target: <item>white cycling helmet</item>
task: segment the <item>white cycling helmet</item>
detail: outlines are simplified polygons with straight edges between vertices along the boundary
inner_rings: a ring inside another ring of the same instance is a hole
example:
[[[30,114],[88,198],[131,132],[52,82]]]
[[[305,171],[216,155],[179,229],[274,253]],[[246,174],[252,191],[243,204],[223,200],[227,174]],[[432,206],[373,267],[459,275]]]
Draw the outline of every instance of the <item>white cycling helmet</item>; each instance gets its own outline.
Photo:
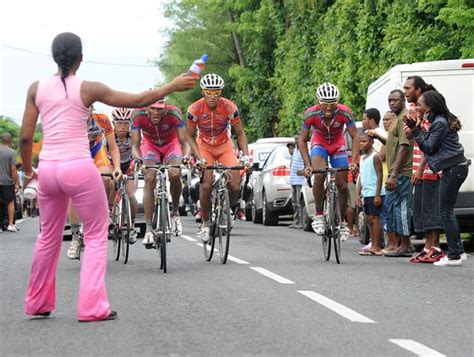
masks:
[[[131,121],[131,119],[132,109],[122,107],[118,107],[114,109],[111,114],[113,122],[114,121]]]
[[[224,87],[224,82],[223,78],[218,75],[213,73],[210,73],[202,77],[200,81],[200,85],[202,89],[223,89]]]
[[[338,88],[334,84],[327,82],[326,82],[322,84],[317,88],[316,95],[317,97],[320,102],[327,102],[325,103],[337,102],[338,99],[340,94]]]

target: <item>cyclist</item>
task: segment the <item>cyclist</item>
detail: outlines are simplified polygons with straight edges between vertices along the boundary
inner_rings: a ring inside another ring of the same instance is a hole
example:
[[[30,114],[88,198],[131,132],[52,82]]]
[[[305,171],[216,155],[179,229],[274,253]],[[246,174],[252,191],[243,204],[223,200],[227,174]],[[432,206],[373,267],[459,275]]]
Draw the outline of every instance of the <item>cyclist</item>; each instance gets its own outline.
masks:
[[[226,166],[233,166],[239,164],[236,156],[230,133],[230,126],[232,126],[237,137],[237,142],[243,153],[241,159],[249,170],[251,166],[248,154],[248,142],[243,127],[238,109],[232,101],[221,97],[224,86],[224,81],[219,75],[211,73],[201,78],[200,83],[204,97],[195,102],[189,106],[187,115],[188,119],[188,132],[190,142],[197,146],[199,143],[198,152],[203,161],[197,157],[197,163],[204,168],[207,164],[212,165],[217,161]],[[198,237],[204,242],[209,242],[209,217],[213,176],[213,171],[206,171],[203,178],[203,182],[200,188],[200,201],[202,212],[202,224],[198,232]],[[230,172],[229,188],[230,204],[233,208],[239,197],[241,179],[238,170]],[[198,132],[196,141],[196,132]]]
[[[130,130],[132,118],[132,109],[128,108],[118,107],[112,111],[111,115],[114,126],[116,144],[120,153],[120,164],[122,173],[126,175],[133,175],[132,160],[132,140]],[[138,202],[135,196],[135,194],[138,182],[130,180],[127,183],[127,191],[129,199],[132,223],[131,224],[133,228],[138,208]],[[133,229],[130,236],[130,244],[135,243],[137,238],[137,232]],[[112,195],[115,196],[115,192],[112,192]],[[112,202],[114,197],[111,197]]]
[[[327,168],[329,158],[332,168],[345,168],[349,167],[351,171],[356,172],[360,146],[359,138],[352,113],[348,107],[338,103],[339,91],[335,85],[330,83],[323,83],[317,89],[316,95],[319,103],[308,108],[304,114],[304,121],[300,133],[299,148],[305,164],[305,176],[309,177],[313,170],[321,170]],[[315,217],[312,226],[316,234],[322,236],[325,231],[325,220],[323,214],[324,174],[316,174],[313,191],[316,207]],[[347,172],[341,171],[336,173],[336,182],[339,194],[339,203],[342,220],[340,230],[341,240],[348,239],[349,231],[345,217],[348,199]],[[352,139],[352,162],[349,166],[345,140],[343,134],[345,126]],[[308,152],[307,141],[311,127],[313,130],[310,153]]]
[[[120,167],[120,153],[116,143],[113,126],[107,114],[96,112],[92,106],[90,115],[87,123],[89,144],[90,152],[96,166],[100,173],[114,173],[115,177],[120,178],[122,173]],[[80,221],[79,217],[75,208],[70,203],[68,213],[72,236],[72,239],[67,251],[67,255],[69,259],[79,259],[80,241],[82,235]],[[109,202],[109,208],[113,202],[110,198],[114,190],[114,186],[110,177],[102,177],[103,182]],[[113,167],[109,158],[109,150],[112,158]]]
[[[181,112],[177,107],[166,103],[167,97],[147,107],[138,109],[133,111],[132,116],[133,121],[132,128],[132,154],[134,158],[142,160],[145,165],[154,165],[161,162],[172,165],[179,165],[182,161],[182,153],[186,151],[187,136]],[[142,243],[149,249],[154,242],[154,236],[152,224],[154,199],[154,192],[157,170],[145,170],[144,176],[145,180],[143,203],[146,223],[146,232]],[[182,192],[181,173],[179,169],[169,169],[170,188],[172,199],[171,219],[179,234],[183,233],[179,213],[179,200]]]

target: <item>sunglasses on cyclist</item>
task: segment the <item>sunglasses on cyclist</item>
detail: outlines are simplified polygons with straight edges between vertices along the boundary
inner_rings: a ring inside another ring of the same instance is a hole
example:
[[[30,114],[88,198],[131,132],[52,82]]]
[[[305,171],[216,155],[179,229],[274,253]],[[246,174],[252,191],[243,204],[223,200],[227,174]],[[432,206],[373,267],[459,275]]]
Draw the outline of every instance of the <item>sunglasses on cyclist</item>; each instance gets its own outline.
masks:
[[[203,93],[207,96],[217,96],[221,95],[222,91],[221,89],[203,89]]]

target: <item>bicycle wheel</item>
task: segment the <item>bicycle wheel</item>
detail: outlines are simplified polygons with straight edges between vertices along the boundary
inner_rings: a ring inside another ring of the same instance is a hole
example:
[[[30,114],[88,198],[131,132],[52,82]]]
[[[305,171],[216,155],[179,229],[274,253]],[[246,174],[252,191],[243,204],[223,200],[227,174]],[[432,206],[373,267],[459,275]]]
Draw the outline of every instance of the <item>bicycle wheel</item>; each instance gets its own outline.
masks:
[[[226,189],[221,192],[220,201],[220,206],[218,209],[218,217],[217,221],[218,223],[217,228],[219,240],[219,251],[221,263],[225,264],[227,260],[230,240],[231,222],[230,202],[229,195],[227,189]]]
[[[131,214],[130,209],[129,200],[128,196],[125,196],[122,201],[122,208],[121,231],[120,229],[121,235],[122,255],[124,260],[124,264],[127,264],[129,255],[129,246],[130,242],[129,242],[131,230]]]
[[[327,224],[331,222],[331,214],[329,194],[326,188],[326,191],[324,197],[323,206],[323,210],[324,216],[326,220],[326,227],[324,235],[323,234],[322,239],[323,255],[325,260],[327,261],[330,259],[331,251],[331,238],[330,233],[331,231],[327,229]]]
[[[161,264],[160,269],[163,269],[163,273],[167,273],[167,266],[166,245],[167,235],[169,230],[168,213],[168,203],[166,198],[163,194],[160,201],[160,213],[159,232],[158,230],[159,238],[160,254],[161,260]]]
[[[331,225],[332,237],[334,241],[334,249],[335,257],[337,264],[340,264],[341,251],[340,238],[339,225],[341,221],[340,213],[337,194],[332,194],[332,206],[331,211],[333,212]]]
[[[212,258],[214,252],[215,242],[215,236],[217,228],[216,220],[218,212],[217,211],[218,204],[217,201],[217,190],[213,189],[211,196],[211,206],[210,221],[209,240],[207,243],[203,243],[203,248],[205,260],[209,262]]]
[[[119,223],[120,223],[121,210],[122,200],[120,199],[116,199],[112,212],[112,230],[113,250],[113,254],[115,261],[118,261],[120,257],[121,244],[120,229]]]

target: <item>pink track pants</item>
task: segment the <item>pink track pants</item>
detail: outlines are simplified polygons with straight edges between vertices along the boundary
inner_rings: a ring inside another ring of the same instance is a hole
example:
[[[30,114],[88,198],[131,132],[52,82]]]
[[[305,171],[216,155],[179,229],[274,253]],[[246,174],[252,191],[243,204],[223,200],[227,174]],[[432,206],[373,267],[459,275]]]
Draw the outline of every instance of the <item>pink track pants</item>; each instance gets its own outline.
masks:
[[[25,300],[25,313],[31,315],[55,310],[55,298],[56,270],[60,254],[69,200],[71,199],[84,226],[84,240],[85,248],[82,260],[78,306],[78,320],[90,321],[103,319],[111,313],[105,286],[105,280],[108,245],[108,205],[106,195],[101,177],[91,158],[66,161],[41,161],[39,165],[39,186],[38,195],[40,210],[41,231],[37,238],[33,255],[31,272],[27,294]]]

